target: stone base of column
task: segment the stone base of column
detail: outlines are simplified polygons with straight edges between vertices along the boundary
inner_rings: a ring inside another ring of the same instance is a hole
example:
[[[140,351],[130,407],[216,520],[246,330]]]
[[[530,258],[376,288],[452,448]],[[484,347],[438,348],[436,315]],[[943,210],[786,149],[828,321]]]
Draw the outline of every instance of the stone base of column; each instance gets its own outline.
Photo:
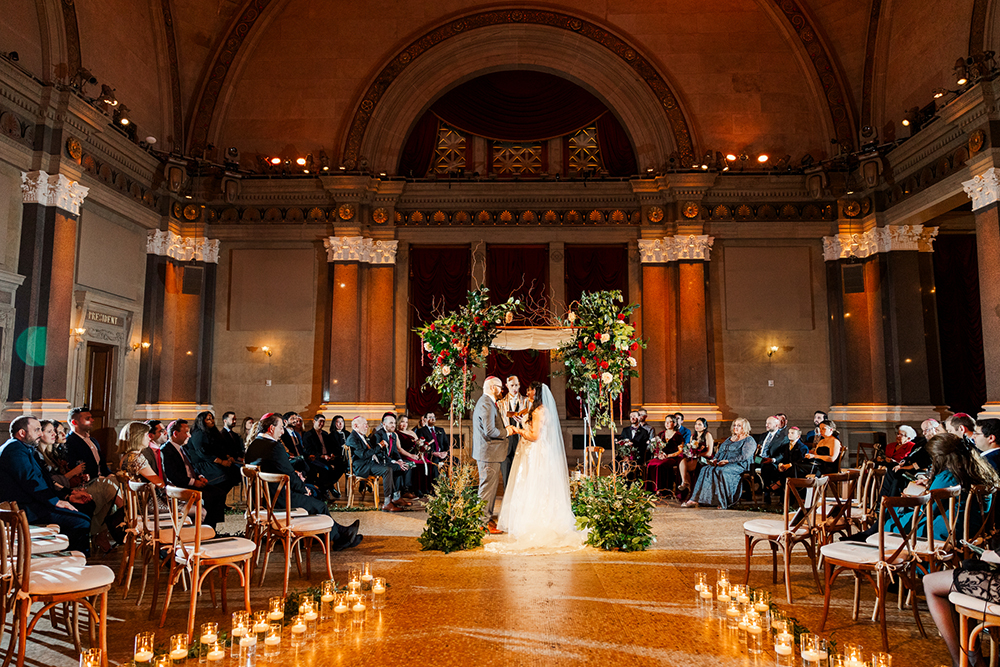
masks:
[[[210,404],[201,404],[186,402],[164,402],[151,404],[141,404],[137,405],[133,414],[133,419],[142,421],[153,420],[168,421],[181,418],[188,420],[194,420],[198,414],[205,411],[214,412],[214,406]],[[217,420],[221,421],[221,415],[216,415]]]
[[[977,418],[980,420],[989,418],[996,419],[1000,419],[1000,403],[993,402],[995,403],[988,403],[984,405]]]
[[[31,415],[41,420],[56,420],[66,423],[69,410],[72,407],[68,401],[60,400],[42,401],[26,401],[8,402],[3,411],[0,421],[7,423],[20,416]]]
[[[380,422],[385,412],[400,412],[400,408],[393,404],[380,404],[376,403],[358,404],[336,403],[324,403],[319,406],[316,412],[324,414],[329,422],[334,415],[342,415],[348,426],[356,416],[364,417],[370,421]]]
[[[852,404],[833,406],[828,410],[829,418],[836,423],[844,422],[887,423],[920,422],[929,418],[937,418],[943,420],[950,412],[945,406],[880,405],[874,404]]]
[[[645,404],[639,407],[646,409],[648,414],[647,422],[659,430],[658,424],[662,423],[667,415],[679,412],[684,415],[685,424],[690,428],[694,420],[700,417],[706,419],[710,424],[723,422],[723,415],[717,405],[709,404],[679,404]],[[627,426],[627,418],[625,421]]]

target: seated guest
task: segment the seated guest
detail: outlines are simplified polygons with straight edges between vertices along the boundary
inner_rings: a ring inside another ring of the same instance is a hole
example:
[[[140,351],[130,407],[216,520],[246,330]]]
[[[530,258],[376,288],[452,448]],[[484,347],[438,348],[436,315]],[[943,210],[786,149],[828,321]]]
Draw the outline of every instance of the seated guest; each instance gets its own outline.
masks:
[[[205,510],[205,524],[214,528],[219,523],[224,521],[226,492],[222,487],[209,484],[207,479],[196,471],[190,460],[185,448],[190,432],[190,425],[185,419],[177,419],[168,425],[167,431],[169,442],[160,448],[166,482],[172,486],[196,490],[202,493],[203,506]]]
[[[418,436],[424,438],[428,443],[433,443],[432,452],[432,457],[442,460],[447,460],[450,449],[450,445],[448,437],[444,429],[435,425],[436,419],[434,412],[428,412],[423,419],[424,423],[415,431]]]
[[[672,415],[676,426],[676,430],[681,434],[684,439],[685,444],[690,444],[692,438],[692,434],[691,430],[684,426],[684,421],[685,417],[682,413],[678,412]]]
[[[928,608],[938,630],[948,649],[955,667],[961,664],[964,656],[968,660],[967,664],[977,667],[985,667],[991,663],[981,655],[980,647],[983,642],[976,642],[975,646],[970,647],[967,656],[962,655],[962,639],[956,619],[957,616],[949,599],[950,593],[954,591],[977,599],[982,602],[981,607],[985,609],[988,603],[996,604],[995,585],[1000,557],[995,551],[986,550],[979,561],[973,560],[965,561],[958,569],[947,569],[925,575],[922,580]]]
[[[708,423],[706,419],[700,417],[695,420],[694,427],[694,432],[689,442],[683,446],[683,459],[679,466],[679,470],[681,478],[681,485],[678,489],[679,496],[690,491],[695,473],[700,465],[702,459],[711,459],[714,451],[714,438],[708,431]]]
[[[819,426],[823,421],[828,419],[827,413],[820,411],[816,411],[814,414],[814,424],[815,428],[806,433],[805,440],[806,445],[812,448],[821,437],[820,433]]]
[[[197,415],[188,441],[185,448],[189,460],[198,475],[203,476],[211,486],[217,487],[227,495],[231,489],[240,484],[239,466],[227,452],[228,446],[215,424],[214,415],[207,410]]]
[[[85,477],[85,464],[81,461],[71,468],[68,462],[60,456],[58,445],[58,423],[54,420],[40,420],[41,434],[36,444],[37,449],[41,457],[41,465],[47,472],[56,488],[69,490],[79,488],[89,499],[91,495],[81,488]]]
[[[764,436],[761,440],[760,453],[760,463],[763,476],[763,466],[768,465],[773,465],[774,453],[785,446],[788,441],[788,436],[781,426],[781,418],[777,416],[771,416],[766,419],[765,424],[766,432]],[[765,483],[764,490],[764,502],[770,504],[770,486]]]
[[[673,471],[679,467],[684,458],[683,453],[684,437],[676,428],[676,423],[673,415],[666,415],[664,422],[664,429],[660,434],[649,441],[646,454],[647,464],[647,481],[652,477],[657,493],[670,489],[673,485]]]
[[[798,472],[802,467],[809,449],[801,438],[801,431],[799,427],[790,427],[787,432],[787,438],[776,448],[772,448],[770,457],[761,464],[761,476],[769,499],[771,493],[781,494],[787,478],[796,476]]]
[[[836,435],[836,424],[827,418],[818,425],[819,438],[810,452],[805,455],[806,463],[812,465],[806,474],[825,475],[838,472],[839,468],[839,460],[842,453],[842,446]]]
[[[147,447],[140,450],[149,462],[151,467],[159,478],[166,480],[162,462],[162,452],[161,447],[168,442],[168,437],[166,428],[160,420],[150,420],[145,422],[148,428],[147,441]]]
[[[38,525],[57,524],[61,533],[68,537],[70,549],[80,551],[86,555],[90,554],[90,518],[66,500],[61,499],[55,488],[47,481],[34,446],[41,434],[40,421],[31,416],[19,416],[12,421],[10,427],[11,438],[0,447],[0,502],[16,502],[19,509],[24,511],[29,523]]]
[[[622,430],[617,442],[619,450],[618,455],[619,460],[630,457],[635,463],[645,465],[648,455],[647,451],[650,434],[641,424],[641,417],[639,411],[631,411],[630,416],[630,425]],[[632,453],[626,454],[621,453],[623,447]]]
[[[240,435],[242,439],[242,449],[245,451],[246,446],[256,438],[256,433],[251,433],[255,422],[254,418],[248,416],[243,419],[240,431]]]
[[[286,427],[280,439],[285,447],[294,468],[310,478],[310,482],[314,481],[311,468],[307,459],[302,431],[302,417],[294,411],[285,412],[282,417]]]
[[[409,429],[409,419],[406,414],[398,416],[396,430],[401,442],[402,449],[410,452],[415,455],[413,473],[414,490],[418,495],[423,496],[431,492],[437,473],[437,466],[430,450],[430,445],[414,431]]]
[[[166,483],[157,471],[157,456],[159,452],[159,444],[155,455],[151,447],[151,427],[145,422],[132,421],[122,427],[119,434],[118,449],[120,455],[121,469],[127,472],[133,480],[149,482],[155,487],[156,510],[160,512],[169,512],[169,505],[163,492]],[[157,419],[156,422],[157,438],[165,438],[165,431]]]
[[[65,448],[67,458],[71,462],[82,462],[86,466],[84,471],[92,481],[99,477],[109,477],[111,473],[106,462],[106,457],[100,446],[92,436],[93,420],[92,414],[87,406],[72,408],[69,413],[69,421],[72,428],[71,433],[67,436]]]
[[[970,447],[974,447],[974,432],[976,421],[969,415],[965,413],[957,413],[947,418],[944,425],[946,432],[952,433],[963,438],[969,443]]]
[[[292,507],[305,509],[310,515],[328,514],[326,503],[317,496],[313,489],[304,484],[298,472],[292,467],[288,453],[281,440],[284,429],[283,416],[269,412],[258,421],[260,434],[248,447],[245,453],[245,463],[259,467],[261,472],[287,475]],[[330,537],[332,549],[339,550],[357,546],[363,537],[357,534],[359,521],[348,527],[341,526],[335,522]],[[275,500],[275,506],[284,509],[284,499],[283,495]]]
[[[403,470],[404,464],[400,461],[391,461],[381,447],[374,446],[368,439],[369,425],[364,417],[358,416],[352,422],[352,431],[346,441],[352,452],[352,463],[354,475],[359,478],[378,476],[382,477],[383,487],[383,511],[398,512],[411,504],[404,500],[392,500],[401,491],[401,480],[397,474]]]
[[[931,458],[926,448],[927,438],[931,438],[938,433],[944,433],[944,427],[936,420],[930,419],[925,421],[920,425],[924,436],[913,438],[910,442],[913,446],[903,459],[897,463],[888,465],[883,480],[880,492],[882,497],[900,496],[906,487],[915,477],[916,473],[928,470],[931,464]],[[897,443],[900,437],[897,433]]]
[[[644,409],[638,409],[641,427],[646,430],[650,439],[655,435],[655,430],[652,426],[647,423],[648,416],[648,412]]]
[[[396,431],[396,417],[394,412],[386,412],[383,416],[380,427],[371,434],[370,441],[373,447],[380,447],[390,460],[399,463],[403,472],[401,476],[402,486],[400,497],[404,499],[411,499],[417,496],[413,493],[414,485],[414,473],[415,463],[419,458],[402,447],[400,439]]]
[[[223,428],[220,433],[223,437],[223,441],[225,445],[223,449],[227,456],[236,462],[242,462],[244,457],[245,447],[242,436],[235,431],[236,419],[236,414],[231,411],[226,411],[223,416]]]
[[[893,467],[903,461],[913,449],[916,436],[916,430],[907,425],[903,424],[897,427],[896,440],[885,447],[884,451],[876,455],[875,462],[889,467]]]
[[[717,505],[724,510],[738,499],[742,474],[750,469],[757,447],[756,443],[750,435],[750,423],[744,418],[738,418],[733,422],[731,436],[719,445],[714,457],[700,472],[699,477],[692,491],[691,499],[684,503],[681,507],[696,507],[700,505]]]
[[[316,479],[322,492],[327,494],[334,500],[340,498],[340,494],[335,485],[340,478],[347,470],[342,451],[333,445],[333,438],[322,429],[327,421],[324,414],[316,414],[312,421],[312,426],[303,436],[305,451],[311,470],[316,469]]]
[[[974,436],[977,448],[983,455],[983,457],[995,470],[1000,471],[1000,419],[991,418],[979,420],[974,430]]]

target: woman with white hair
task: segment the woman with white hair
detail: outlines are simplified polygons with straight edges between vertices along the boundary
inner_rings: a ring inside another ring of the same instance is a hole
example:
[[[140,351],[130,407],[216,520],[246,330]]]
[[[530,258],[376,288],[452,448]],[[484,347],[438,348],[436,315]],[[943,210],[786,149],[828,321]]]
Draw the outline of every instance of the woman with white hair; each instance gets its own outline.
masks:
[[[757,444],[750,434],[751,428],[749,422],[744,418],[737,418],[732,425],[732,435],[718,446],[713,459],[706,462],[692,491],[691,498],[681,507],[696,507],[700,505],[717,505],[722,509],[726,509],[738,499],[740,483],[742,473],[747,472],[753,462]]]
[[[911,426],[905,424],[898,426],[896,441],[887,445],[885,454],[886,462],[891,462],[896,464],[900,463],[909,455],[915,444],[916,432]]]

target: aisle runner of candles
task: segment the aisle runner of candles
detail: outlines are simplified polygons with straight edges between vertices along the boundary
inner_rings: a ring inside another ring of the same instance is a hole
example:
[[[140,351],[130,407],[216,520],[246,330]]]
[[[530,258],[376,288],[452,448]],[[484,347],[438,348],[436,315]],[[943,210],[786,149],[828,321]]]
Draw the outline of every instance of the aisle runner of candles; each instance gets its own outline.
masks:
[[[834,642],[811,633],[793,618],[788,616],[773,603],[770,593],[743,585],[731,584],[727,569],[717,570],[715,586],[710,585],[705,572],[695,572],[696,599],[700,612],[711,622],[717,622],[721,638],[727,646],[757,659],[764,654],[773,652],[776,667],[794,667],[797,663],[795,656],[797,643],[802,667],[891,667],[892,659],[890,654],[881,652],[867,652],[860,645],[847,643],[840,647]]]
[[[228,666],[251,667],[258,661],[280,661],[284,664],[294,663],[288,658],[315,641],[319,635],[340,637],[363,632],[366,623],[371,620],[370,610],[379,612],[386,607],[387,584],[384,578],[373,576],[370,562],[349,566],[347,585],[338,589],[334,580],[323,581],[319,588],[314,587],[283,597],[269,597],[267,609],[253,612],[237,611],[233,613],[230,632],[221,632],[217,622],[202,623],[196,637],[191,641],[186,633],[170,636],[168,648],[156,649],[154,632],[141,632],[136,635],[132,666],[137,667],[173,667],[198,663],[211,667],[221,667],[229,657]],[[80,667],[101,667],[101,649],[88,649],[80,655]]]

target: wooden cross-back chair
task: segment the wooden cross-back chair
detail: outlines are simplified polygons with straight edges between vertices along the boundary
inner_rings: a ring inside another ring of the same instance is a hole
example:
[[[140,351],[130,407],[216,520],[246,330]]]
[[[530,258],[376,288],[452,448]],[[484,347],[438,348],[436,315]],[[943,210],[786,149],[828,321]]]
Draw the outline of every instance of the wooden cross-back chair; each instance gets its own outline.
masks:
[[[349,468],[346,477],[347,503],[347,507],[352,507],[354,502],[354,497],[356,493],[360,494],[362,502],[364,498],[364,493],[362,490],[362,485],[366,485],[370,487],[373,495],[373,502],[375,507],[380,507],[379,500],[379,494],[382,482],[382,476],[376,476],[360,477],[354,474],[353,465],[353,453],[349,445],[345,444],[343,446],[345,456],[349,464]]]

